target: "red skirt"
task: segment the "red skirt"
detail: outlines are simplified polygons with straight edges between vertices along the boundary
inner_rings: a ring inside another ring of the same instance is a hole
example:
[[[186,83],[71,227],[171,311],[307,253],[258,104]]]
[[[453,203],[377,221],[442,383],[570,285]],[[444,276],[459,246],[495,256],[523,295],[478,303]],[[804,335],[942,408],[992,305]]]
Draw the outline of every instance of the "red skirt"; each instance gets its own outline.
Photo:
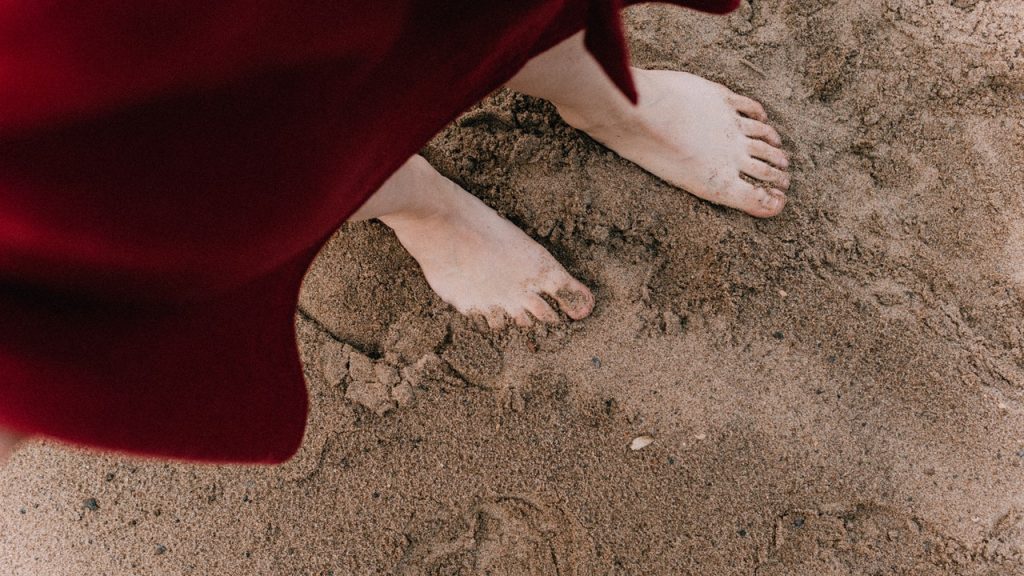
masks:
[[[588,47],[619,87],[634,96],[619,16],[621,2],[609,0],[314,2],[49,2],[0,0],[0,428],[86,445],[141,454],[212,461],[279,462],[295,453],[305,429],[307,399],[292,320],[303,275],[321,245],[400,165],[461,112],[509,79],[532,57],[585,27]],[[712,12],[728,12],[739,0],[698,0],[677,3]]]

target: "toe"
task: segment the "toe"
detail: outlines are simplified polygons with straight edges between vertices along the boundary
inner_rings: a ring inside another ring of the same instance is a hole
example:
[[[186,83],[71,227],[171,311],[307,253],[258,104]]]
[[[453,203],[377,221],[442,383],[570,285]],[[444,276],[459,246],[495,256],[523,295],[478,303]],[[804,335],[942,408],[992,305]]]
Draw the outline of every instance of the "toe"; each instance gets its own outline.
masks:
[[[521,309],[509,315],[516,326],[524,328],[530,328],[535,322],[526,309]]]
[[[497,307],[495,307],[488,310],[488,312],[484,315],[488,326],[493,330],[503,330],[507,324],[508,316],[504,310]]]
[[[787,173],[764,162],[755,158],[749,158],[745,163],[743,167],[742,172],[747,175],[757,179],[774,185],[784,190],[789,188],[790,182],[790,178]]]
[[[748,118],[739,118],[740,130],[747,136],[753,139],[759,139],[777,147],[782,145],[782,141],[780,136],[776,130],[771,126],[762,122]]]
[[[781,169],[786,169],[789,165],[788,157],[784,151],[761,140],[748,139],[748,153],[752,156],[770,163]]]
[[[526,310],[535,318],[541,322],[551,324],[557,323],[561,320],[558,315],[546,301],[538,295],[532,294],[530,299],[526,303]]]
[[[587,317],[592,312],[594,304],[594,297],[590,290],[584,285],[570,276],[567,281],[550,294],[558,303],[562,311],[572,319],[577,320]]]
[[[729,103],[740,113],[750,118],[764,122],[768,119],[766,112],[761,104],[754,100],[735,93],[731,93],[728,99]]]
[[[786,203],[786,196],[784,192],[775,188],[756,188],[757,200],[763,211],[756,215],[763,217],[769,217],[777,215],[784,207]]]
[[[741,210],[755,217],[765,218],[777,215],[784,208],[786,201],[786,196],[782,191],[775,188],[756,187],[747,182],[737,178],[736,183],[720,197],[719,203]]]

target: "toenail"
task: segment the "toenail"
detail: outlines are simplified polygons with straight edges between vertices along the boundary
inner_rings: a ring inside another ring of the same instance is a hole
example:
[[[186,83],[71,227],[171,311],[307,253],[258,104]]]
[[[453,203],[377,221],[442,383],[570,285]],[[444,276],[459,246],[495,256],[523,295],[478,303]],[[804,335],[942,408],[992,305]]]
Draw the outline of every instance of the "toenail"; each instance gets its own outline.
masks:
[[[784,205],[786,198],[785,193],[780,190],[773,188],[771,188],[765,191],[767,195],[765,201],[765,205],[771,209],[777,209]]]

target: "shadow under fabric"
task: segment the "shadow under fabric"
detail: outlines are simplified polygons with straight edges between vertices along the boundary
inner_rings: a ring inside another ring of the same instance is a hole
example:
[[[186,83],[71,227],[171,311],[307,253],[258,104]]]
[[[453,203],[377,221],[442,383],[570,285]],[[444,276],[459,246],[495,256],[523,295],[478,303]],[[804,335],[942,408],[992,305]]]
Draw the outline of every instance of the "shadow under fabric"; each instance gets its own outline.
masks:
[[[617,1],[300,2],[262,1],[44,3],[16,0],[0,4],[0,427],[82,445],[146,455],[207,461],[276,463],[291,457],[302,441],[308,402],[294,335],[294,312],[303,275],[322,244],[400,165],[461,112],[509,79],[532,57],[586,27],[586,46],[624,93],[635,99]],[[738,0],[676,2],[717,14],[735,9]]]

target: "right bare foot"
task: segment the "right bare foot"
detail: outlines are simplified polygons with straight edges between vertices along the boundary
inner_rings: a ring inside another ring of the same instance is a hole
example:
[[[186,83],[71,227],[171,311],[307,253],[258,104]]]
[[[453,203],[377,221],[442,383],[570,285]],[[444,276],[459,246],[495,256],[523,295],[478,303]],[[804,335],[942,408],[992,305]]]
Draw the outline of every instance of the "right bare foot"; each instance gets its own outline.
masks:
[[[705,200],[739,209],[758,217],[769,217],[780,213],[786,202],[785,190],[789,188],[788,157],[780,148],[781,140],[776,130],[767,124],[767,116],[760,103],[733,92],[721,85],[685,72],[633,68],[641,101],[634,107],[621,95],[605,99],[609,102],[578,110],[558,107],[563,119],[621,155],[670,183]],[[741,174],[760,181],[757,185],[746,182]]]
[[[591,313],[595,300],[589,289],[570,275],[547,250],[474,196],[437,172],[423,158],[415,157],[401,170],[416,170],[416,176],[404,180],[405,185],[413,184],[419,189],[408,193],[426,196],[430,202],[408,202],[417,209],[379,215],[379,219],[393,229],[401,243],[419,263],[430,286],[442,299],[464,314],[482,314],[493,329],[503,328],[509,318],[519,326],[530,326],[535,319],[547,323],[559,322],[559,316],[542,296],[550,297],[566,315],[573,319],[582,319]],[[386,194],[396,193],[389,189],[390,180],[381,190]]]
[[[779,213],[785,204],[785,190],[789,187],[788,158],[781,148],[781,140],[775,129],[770,126],[763,107],[757,102],[733,92],[721,85],[688,73],[674,71],[632,69],[640,102],[634,107],[585,48],[583,33],[579,33],[534,58],[507,83],[509,88],[551,101],[567,123],[585,132],[620,155],[666,181],[703,199],[742,210],[756,217],[769,217]]]

